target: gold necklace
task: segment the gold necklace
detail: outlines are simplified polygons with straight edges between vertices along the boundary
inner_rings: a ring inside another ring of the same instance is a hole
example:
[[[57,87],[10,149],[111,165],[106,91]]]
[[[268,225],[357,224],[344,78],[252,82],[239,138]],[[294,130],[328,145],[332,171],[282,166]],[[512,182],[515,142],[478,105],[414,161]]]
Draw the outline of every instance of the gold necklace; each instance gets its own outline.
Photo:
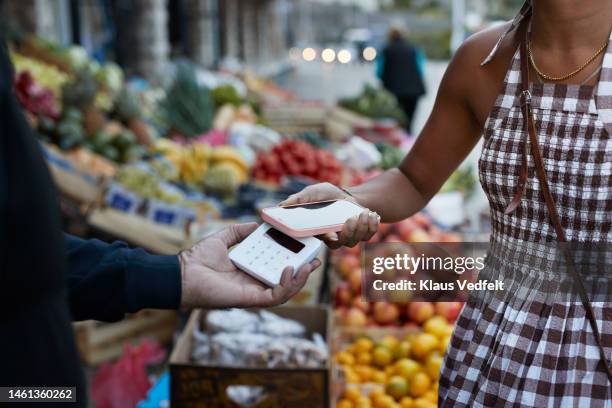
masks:
[[[580,67],[573,71],[565,75],[557,77],[551,76],[544,73],[538,68],[534,60],[532,51],[531,42],[530,38],[527,44],[529,61],[536,72],[541,77],[549,81],[560,81],[568,79],[576,75],[597,58],[608,46],[609,40],[600,47],[593,56],[592,56],[584,63]]]

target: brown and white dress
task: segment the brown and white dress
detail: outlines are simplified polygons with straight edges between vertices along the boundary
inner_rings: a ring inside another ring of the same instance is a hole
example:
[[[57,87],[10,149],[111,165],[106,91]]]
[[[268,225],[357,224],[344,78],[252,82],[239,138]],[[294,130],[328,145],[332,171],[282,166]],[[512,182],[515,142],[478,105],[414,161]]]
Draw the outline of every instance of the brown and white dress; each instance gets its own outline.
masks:
[[[534,169],[533,157],[528,157],[529,177],[520,206],[507,216],[504,211],[512,199],[521,164],[521,140],[525,140],[519,97],[520,91],[520,54],[518,48],[505,76],[503,88],[485,122],[483,148],[479,163],[480,180],[489,201],[492,220],[492,235],[484,273],[502,279],[509,287],[503,295],[488,293],[470,298],[459,317],[442,368],[439,389],[439,404],[443,407],[612,407],[612,392],[585,310],[580,301],[561,301],[554,298],[559,282],[564,280],[555,270],[554,254],[547,245],[557,240]],[[603,60],[599,81],[596,86],[530,83],[533,111],[539,143],[549,182],[568,241],[612,243],[612,144],[610,140],[612,125],[612,38]],[[608,362],[612,360],[612,300],[604,297],[592,301]],[[511,30],[531,15],[527,2],[513,22]],[[496,46],[483,64],[494,58]]]

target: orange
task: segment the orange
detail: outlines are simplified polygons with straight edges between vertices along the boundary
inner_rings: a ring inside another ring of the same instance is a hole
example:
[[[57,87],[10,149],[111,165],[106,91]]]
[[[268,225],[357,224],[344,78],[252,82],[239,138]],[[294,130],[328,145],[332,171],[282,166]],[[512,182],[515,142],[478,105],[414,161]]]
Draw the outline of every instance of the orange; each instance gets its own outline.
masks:
[[[370,399],[364,396],[361,396],[354,402],[355,408],[371,408],[372,406]]]
[[[384,388],[380,386],[376,386],[370,391],[369,396],[372,401],[376,400],[375,399],[385,395]]]
[[[451,336],[444,336],[440,341],[439,350],[443,353],[445,353],[448,348],[448,346],[450,342]]]
[[[395,363],[395,372],[407,380],[410,380],[415,373],[421,370],[420,364],[414,360],[407,358],[399,360]]]
[[[374,345],[373,341],[371,339],[364,337],[358,339],[354,342],[354,346],[356,350],[358,353],[367,352],[371,351],[373,349]]]
[[[353,408],[354,406],[353,402],[347,399],[342,399],[337,403],[336,408]]]
[[[392,360],[392,353],[387,347],[378,346],[374,349],[373,356],[373,360],[376,365],[380,367],[387,366]]]
[[[384,368],[384,372],[386,376],[386,377],[390,377],[394,375],[395,375],[395,368],[393,365],[389,365]]]
[[[358,374],[353,370],[352,369],[350,370],[345,370],[345,378],[348,384],[356,384],[360,383],[360,378]]]
[[[387,347],[390,351],[394,352],[398,347],[400,342],[399,341],[395,336],[390,335],[386,335],[379,343],[380,347],[381,346]]]
[[[356,359],[357,363],[359,364],[366,365],[370,365],[372,362],[372,355],[367,351],[360,351],[362,352],[358,352]]]
[[[420,398],[416,399],[413,405],[413,408],[437,408],[437,403],[434,403],[424,398]]]
[[[426,333],[432,334],[439,338],[445,337],[447,330],[448,324],[445,318],[441,316],[434,316],[429,319],[423,324],[423,328]]]
[[[413,408],[414,401],[413,398],[409,397],[405,396],[407,397],[403,397],[400,401],[400,407],[403,408]]]
[[[339,364],[346,365],[353,365],[355,362],[355,358],[353,355],[346,351],[341,351],[336,354],[336,360]]]
[[[428,374],[432,379],[436,380],[439,378],[441,367],[443,362],[443,358],[437,353],[432,353],[427,357],[425,366]]]
[[[428,400],[436,404],[438,403],[438,394],[436,391],[430,390],[423,395],[423,398]]]
[[[425,394],[429,389],[431,385],[431,381],[429,377],[423,372],[416,373],[411,379],[409,386],[409,392],[412,397],[419,397]]]
[[[381,384],[386,382],[386,375],[383,371],[379,370],[375,370],[372,374],[371,381],[377,383],[381,383]]]
[[[419,359],[424,359],[430,352],[439,347],[439,340],[433,335],[429,333],[419,333],[414,339],[411,344],[411,354],[415,357]]]
[[[354,385],[348,385],[344,393],[344,397],[349,400],[354,402],[355,401],[361,396],[361,393],[358,387]]]
[[[410,352],[411,348],[410,342],[406,341],[401,341],[395,351],[395,358],[397,359],[406,358],[410,356]]]
[[[379,408],[391,408],[395,403],[394,398],[389,395],[384,395],[377,398],[374,402],[374,407]]]
[[[387,382],[385,390],[387,394],[392,396],[397,400],[405,396],[408,392],[408,382],[403,377],[399,376],[393,376]]]
[[[371,367],[363,365],[358,365],[360,366],[355,366],[354,369],[356,373],[359,377],[362,383],[363,382],[369,382],[372,377],[373,370]]]

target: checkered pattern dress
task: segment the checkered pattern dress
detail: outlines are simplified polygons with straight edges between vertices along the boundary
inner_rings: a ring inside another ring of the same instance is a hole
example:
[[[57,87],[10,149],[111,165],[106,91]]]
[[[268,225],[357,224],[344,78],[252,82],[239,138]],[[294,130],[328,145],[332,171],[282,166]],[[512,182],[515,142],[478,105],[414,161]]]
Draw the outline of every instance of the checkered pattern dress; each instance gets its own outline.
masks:
[[[483,134],[484,142],[479,167],[481,183],[489,199],[492,222],[491,245],[483,273],[505,280],[508,288],[504,294],[487,293],[471,297],[462,310],[446,355],[439,386],[439,404],[443,407],[612,407],[612,393],[584,307],[577,298],[571,301],[558,300],[559,286],[564,279],[555,269],[553,244],[557,239],[541,192],[532,157],[528,157],[529,177],[520,206],[508,216],[503,213],[513,196],[521,161],[520,141],[525,139],[519,99],[520,87],[520,58],[518,48],[505,78],[503,89],[486,121]],[[551,190],[569,241],[612,243],[612,145],[610,138],[612,123],[612,44],[605,53],[599,83],[594,86],[531,83],[536,128]],[[612,360],[612,302],[591,298],[608,360]],[[516,26],[525,13],[527,4],[512,25]]]

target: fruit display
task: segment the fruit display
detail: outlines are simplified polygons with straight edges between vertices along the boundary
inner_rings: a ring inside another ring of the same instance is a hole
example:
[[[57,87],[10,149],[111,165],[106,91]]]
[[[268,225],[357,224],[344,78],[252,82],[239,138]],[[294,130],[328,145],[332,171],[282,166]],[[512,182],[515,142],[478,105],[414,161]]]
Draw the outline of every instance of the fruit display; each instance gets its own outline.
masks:
[[[172,163],[178,171],[178,179],[189,187],[198,190],[204,189],[207,193],[215,194],[226,197],[235,193],[239,186],[247,181],[249,172],[249,166],[237,149],[230,146],[222,146],[212,147],[204,143],[193,143],[189,145],[182,145],[167,139],[160,139],[153,145],[153,152],[160,153]]]
[[[347,385],[336,407],[436,407],[438,382],[444,354],[448,346],[453,328],[443,316],[434,315],[426,320],[419,330],[400,330],[376,332],[374,336],[358,335],[349,342],[343,344],[333,357],[340,367]]]
[[[28,72],[36,83],[41,87],[50,90],[59,102],[61,99],[61,89],[64,84],[70,80],[70,76],[66,73],[53,66],[36,59],[28,57],[16,52],[13,52],[9,55],[14,66],[15,71],[19,77],[24,72]]]
[[[190,139],[207,131],[212,128],[214,110],[215,108],[213,99],[210,90],[206,87],[198,83],[196,76],[195,69],[191,66],[187,64],[179,64],[173,81],[167,92],[166,98],[161,104],[162,111],[169,128],[173,132],[179,135]]]
[[[120,92],[115,105],[112,114],[134,134],[138,143],[142,145],[147,146],[153,142],[152,131],[150,127],[143,118],[143,114],[141,109],[139,95],[133,90],[127,87],[120,91]]]
[[[139,196],[143,198],[155,199],[164,202],[172,204],[180,203],[185,199],[184,195],[180,190],[170,187],[162,182],[159,176],[153,171],[145,165],[134,165],[132,166],[125,166],[118,170],[115,176],[115,181],[130,191],[135,193]]]
[[[17,99],[27,112],[36,117],[43,117],[54,120],[57,119],[60,113],[58,103],[56,96],[52,90],[37,83],[29,71],[22,71],[15,77],[15,91]]]
[[[372,302],[365,302],[361,297],[362,274],[360,260],[360,245],[352,248],[344,248],[335,252],[332,261],[339,280],[335,288],[335,296],[336,318],[341,325],[352,327],[379,326],[412,326],[421,324],[426,320],[436,314],[446,317],[449,322],[454,322],[462,306],[462,302],[408,302],[408,298],[403,295],[401,291],[394,291],[390,294],[396,297],[390,301]],[[426,214],[418,213],[411,217],[396,224],[381,224],[377,233],[371,238],[370,243],[385,242],[405,242],[409,243],[430,242],[458,242],[460,238],[459,234],[440,230]]]
[[[316,148],[309,143],[299,140],[290,140],[286,139],[276,146],[268,153],[259,153],[253,167],[253,175],[256,180],[264,181],[274,184],[278,184],[283,176],[304,176],[317,181],[323,181],[332,183],[337,185],[341,182],[342,167],[340,163],[330,151]]]
[[[346,98],[339,100],[338,104],[342,107],[367,117],[375,119],[393,119],[402,125],[405,121],[405,117],[397,102],[396,98],[389,92],[381,88],[377,88],[371,85],[366,84],[361,92],[358,96],[350,98]]]

